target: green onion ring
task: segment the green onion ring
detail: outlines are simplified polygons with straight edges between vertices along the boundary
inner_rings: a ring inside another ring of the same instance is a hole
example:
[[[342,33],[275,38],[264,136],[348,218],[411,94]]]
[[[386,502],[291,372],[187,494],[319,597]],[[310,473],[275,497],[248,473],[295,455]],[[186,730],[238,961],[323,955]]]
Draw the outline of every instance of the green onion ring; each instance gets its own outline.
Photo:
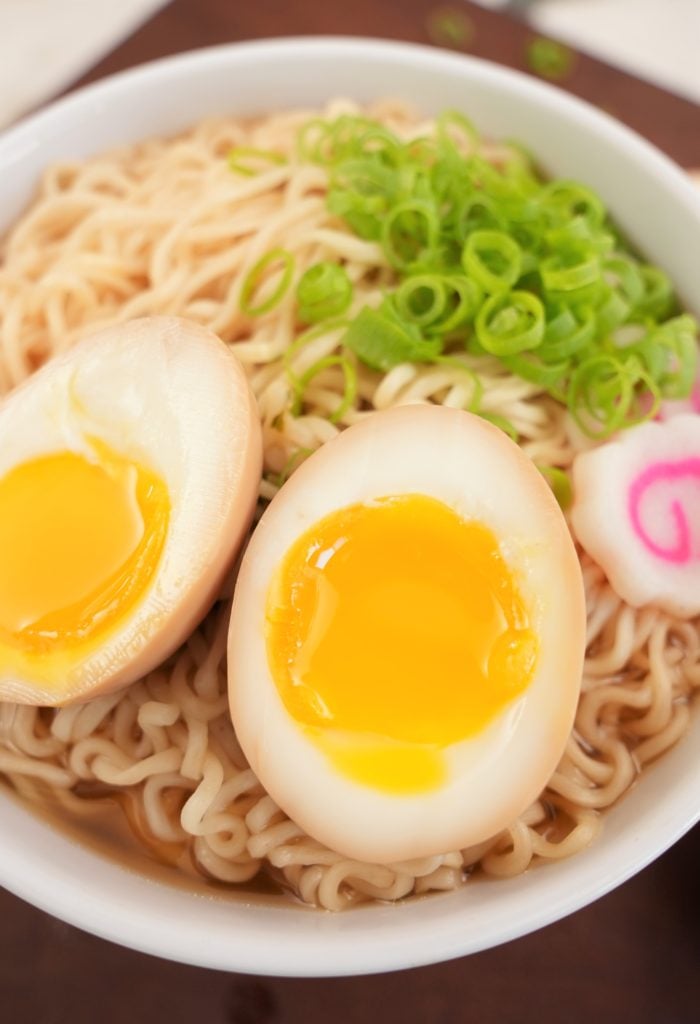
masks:
[[[252,317],[263,315],[275,308],[281,300],[291,284],[295,263],[294,258],[290,252],[281,248],[275,248],[267,253],[254,265],[246,276],[242,285],[239,305],[242,312],[246,315]],[[266,270],[277,262],[282,265],[282,272],[280,278],[270,297],[255,306],[252,301],[255,293],[262,283]]]

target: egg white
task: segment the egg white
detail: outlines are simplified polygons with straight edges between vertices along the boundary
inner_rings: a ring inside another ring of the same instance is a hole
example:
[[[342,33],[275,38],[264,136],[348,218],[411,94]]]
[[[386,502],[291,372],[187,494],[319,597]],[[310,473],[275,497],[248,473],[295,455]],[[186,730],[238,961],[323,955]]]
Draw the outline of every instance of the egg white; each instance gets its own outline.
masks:
[[[371,414],[307,460],[277,495],[259,522],[242,563],[235,591],[228,646],[229,689],[232,718],[244,752],[261,781],[276,803],[315,839],[351,858],[383,864],[480,844],[508,825],[537,797],[559,761],[571,729],[579,693],[585,642],[585,603],[579,562],[562,513],[545,482],[520,449],[495,427],[469,413],[435,406],[413,405]],[[464,518],[477,520],[493,530],[529,610],[540,648],[536,670],[529,688],[480,734],[444,749],[448,780],[436,790],[415,795],[393,795],[356,782],[338,771],[289,714],[270,675],[265,642],[266,601],[271,580],[292,543],[313,524],[337,509],[382,497],[418,493],[441,500]]]
[[[37,704],[64,704],[125,686],[164,660],[187,636],[211,604],[247,530],[257,497],[262,457],[261,433],[254,400],[239,362],[218,338],[198,325],[177,318],[153,317],[106,329],[54,359],[9,395],[0,408],[0,477],[27,460],[68,450],[94,459],[88,437],[96,437],[122,456],[156,473],[166,483],[171,506],[167,535],[156,571],[146,593],[97,650],[77,648],[59,688],[48,686],[30,675],[20,678],[0,666],[0,699]]]

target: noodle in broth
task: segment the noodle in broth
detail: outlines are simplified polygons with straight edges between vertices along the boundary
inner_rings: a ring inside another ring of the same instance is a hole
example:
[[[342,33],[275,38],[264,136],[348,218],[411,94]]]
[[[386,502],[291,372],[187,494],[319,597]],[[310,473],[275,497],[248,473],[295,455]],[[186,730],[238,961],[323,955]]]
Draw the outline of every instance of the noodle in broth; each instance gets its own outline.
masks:
[[[230,885],[248,883],[262,871],[306,902],[334,911],[366,899],[397,899],[413,893],[455,889],[475,867],[492,876],[516,876],[537,860],[557,860],[586,848],[601,828],[600,812],[625,794],[645,765],[677,741],[687,727],[692,693],[700,684],[700,644],[696,625],[653,608],[633,609],[618,596],[595,564],[582,554],[588,613],[587,657],[576,723],[561,762],[543,795],[512,826],[481,847],[389,866],[353,862],[313,840],[279,810],[246,764],[231,726],[226,692],[225,649],[230,593],[226,593],[175,657],[127,690],[57,710],[0,703],[0,771],[21,796],[35,802],[49,793],[57,805],[77,809],[94,793],[128,793],[133,828],[147,845],[168,844],[187,855],[202,874]],[[247,369],[263,422],[266,466],[259,496],[270,500],[300,450],[313,450],[372,410],[418,400],[468,407],[475,381],[457,365],[399,365],[383,376],[359,364],[357,398],[336,424],[330,421],[344,388],[341,366],[330,366],[310,382],[301,415],[292,416],[289,382],[282,359],[297,335],[293,288],[271,312],[254,321],[240,310],[241,282],[262,256],[278,245],[294,255],[298,274],[318,260],[342,261],[355,288],[356,307],[375,300],[394,277],[378,244],[355,237],[325,208],[326,171],[294,160],[266,166],[250,177],[232,175],[225,158],[234,146],[291,154],[309,112],[300,111],[253,121],[213,120],[174,140],[148,142],[82,163],[56,166],[46,171],[37,200],[5,239],[0,272],[0,393],[11,390],[47,359],[102,327],[152,313],[183,316],[204,324],[230,344]],[[568,467],[574,454],[562,407],[488,357],[478,357],[485,412],[510,420],[526,453],[539,463]],[[398,105],[386,102],[369,111],[403,138],[430,131]],[[328,329],[299,351],[292,366],[300,373],[337,349],[340,331]],[[331,103],[323,116],[357,111],[350,103]],[[497,162],[503,149],[487,144],[482,154]]]

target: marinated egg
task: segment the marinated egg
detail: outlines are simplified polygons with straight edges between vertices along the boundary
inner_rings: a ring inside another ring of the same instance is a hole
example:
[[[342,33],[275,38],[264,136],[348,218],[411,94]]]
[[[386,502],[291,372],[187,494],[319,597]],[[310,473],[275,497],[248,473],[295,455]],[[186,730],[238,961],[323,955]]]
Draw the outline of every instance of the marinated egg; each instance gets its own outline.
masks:
[[[5,400],[0,409],[0,699],[57,706],[126,685],[162,661],[185,639],[214,599],[249,524],[256,498],[261,464],[260,426],[245,376],[235,357],[218,338],[199,326],[174,318],[147,318],[105,330],[47,364]]]
[[[558,763],[571,729],[580,687],[585,640],[585,609],[580,566],[564,518],[543,478],[522,451],[498,429],[468,412],[417,404],[370,415],[311,456],[271,502],[251,539],[237,579],[229,636],[228,663],[231,713],[240,743],[253,769],[277,804],[314,838],[349,857],[383,864],[480,844],[510,823],[538,796]]]

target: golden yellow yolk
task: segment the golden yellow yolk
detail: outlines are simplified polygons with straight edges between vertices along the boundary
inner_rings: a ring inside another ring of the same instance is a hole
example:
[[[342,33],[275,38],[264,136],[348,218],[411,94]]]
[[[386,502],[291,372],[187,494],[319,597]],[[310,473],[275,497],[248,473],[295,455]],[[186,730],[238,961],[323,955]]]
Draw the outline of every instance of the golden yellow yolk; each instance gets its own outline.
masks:
[[[266,611],[267,653],[272,675],[286,709],[341,772],[356,781],[392,793],[414,793],[437,788],[446,778],[444,749],[485,729],[531,683],[539,646],[524,601],[492,531],[481,523],[464,520],[444,503],[424,496],[410,494],[347,507],[328,515],[297,539],[285,555],[268,592]]]
[[[13,467],[0,481],[0,550],[3,559],[0,574],[0,670],[28,675],[56,691],[77,658],[98,647],[122,622],[144,594],[157,567],[167,532],[171,504],[165,483],[151,471],[120,456],[101,441],[89,437],[90,457],[67,450],[37,457]]]

